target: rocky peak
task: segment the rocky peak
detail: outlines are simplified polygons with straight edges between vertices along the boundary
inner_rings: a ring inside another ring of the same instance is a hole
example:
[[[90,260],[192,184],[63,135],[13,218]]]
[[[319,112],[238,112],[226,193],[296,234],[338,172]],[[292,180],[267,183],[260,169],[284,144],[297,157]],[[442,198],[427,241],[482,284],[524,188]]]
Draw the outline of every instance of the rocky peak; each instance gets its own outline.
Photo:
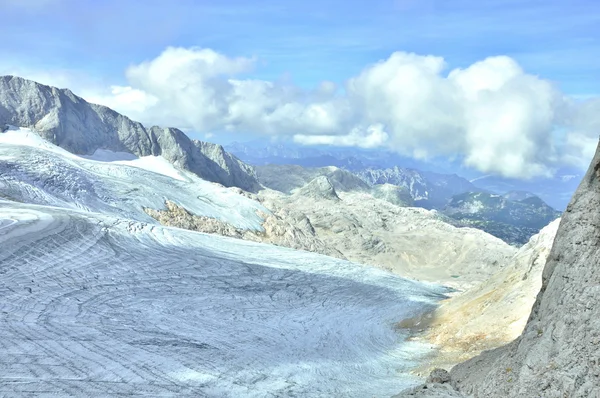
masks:
[[[99,149],[131,153],[137,156],[160,155],[175,165],[193,172],[202,178],[228,186],[236,186],[249,191],[256,191],[259,186],[252,168],[226,152],[220,146],[193,140],[176,128],[146,127],[104,106],[89,103],[66,89],[58,89],[15,76],[0,76],[0,125],[8,124],[31,129],[45,139],[75,154],[92,154]]]
[[[458,396],[456,390],[465,396],[485,397],[600,397],[600,297],[600,171],[600,148],[598,148],[586,175],[583,179],[561,219],[555,239],[542,275],[541,289],[534,304],[523,333],[514,341],[509,344],[482,354],[453,368],[450,374],[454,389],[445,391],[436,386],[423,386],[399,396],[437,397]]]
[[[307,197],[326,199],[335,201],[339,201],[340,199],[332,183],[327,176],[319,176],[312,180],[308,184],[301,188],[296,192],[297,195],[301,195]]]

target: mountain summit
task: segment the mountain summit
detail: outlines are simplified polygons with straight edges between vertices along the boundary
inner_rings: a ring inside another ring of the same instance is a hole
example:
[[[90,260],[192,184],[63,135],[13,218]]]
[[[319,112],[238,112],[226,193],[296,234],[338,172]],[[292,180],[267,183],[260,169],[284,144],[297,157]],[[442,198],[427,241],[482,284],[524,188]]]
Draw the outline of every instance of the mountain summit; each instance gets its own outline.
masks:
[[[13,76],[0,76],[0,127],[11,125],[29,128],[48,141],[75,154],[90,155],[99,150],[109,150],[115,152],[125,152],[141,157],[150,155],[163,157],[174,165],[192,172],[204,179],[228,186],[236,186],[248,191],[256,191],[259,186],[252,167],[245,164],[218,145],[191,139],[179,129],[154,126],[148,128],[122,115],[107,107],[90,103],[75,95],[69,90],[46,86],[33,81]]]

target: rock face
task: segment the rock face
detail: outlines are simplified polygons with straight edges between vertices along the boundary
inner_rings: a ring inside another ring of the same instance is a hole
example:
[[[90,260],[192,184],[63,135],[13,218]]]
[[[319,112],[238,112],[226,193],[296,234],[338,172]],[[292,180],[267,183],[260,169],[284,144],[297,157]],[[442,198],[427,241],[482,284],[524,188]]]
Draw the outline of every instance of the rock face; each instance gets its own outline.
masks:
[[[600,219],[600,147],[586,174],[574,195],[563,216],[542,276],[542,285],[523,333],[512,343],[484,353],[453,368],[451,372],[451,383],[463,396],[482,397],[555,397],[584,398],[600,396]],[[441,397],[439,388],[435,387],[421,397]],[[403,392],[400,396],[415,396],[412,390]],[[457,396],[455,391],[449,391],[446,396]]]
[[[549,258],[543,273],[542,286],[523,334],[511,344],[483,354],[454,368],[451,374],[456,386],[463,392],[479,397],[600,397],[600,181],[600,150],[597,151],[591,165],[562,218]]]
[[[256,172],[260,183],[268,188],[285,193],[291,193],[298,189],[305,189],[306,185],[316,178],[322,176],[326,177],[337,192],[360,192],[369,193],[376,198],[381,199],[398,206],[411,206],[415,204],[408,188],[390,184],[377,184],[372,186],[356,175],[346,170],[332,166],[319,168],[307,168],[297,165],[266,165],[264,166],[256,166]]]
[[[406,188],[386,183],[387,184],[380,184],[373,186],[371,193],[376,198],[378,198],[401,207],[410,207],[414,205],[414,201],[410,193]]]
[[[517,250],[504,242],[482,231],[470,228],[458,228],[441,221],[436,212],[419,208],[401,207],[377,198],[367,192],[345,192],[334,190],[324,175],[288,196],[272,190],[261,190],[258,195],[262,205],[275,214],[285,210],[305,214],[316,232],[316,236],[328,246],[337,249],[349,260],[383,268],[407,277],[439,283],[461,289],[469,288],[483,281],[506,266]]]
[[[348,171],[333,166],[318,168],[307,168],[297,165],[266,165],[255,167],[258,179],[265,187],[285,193],[290,193],[295,189],[303,187],[312,180],[320,176],[327,177],[336,190],[341,192],[356,191],[362,191],[367,192],[371,190],[371,186],[355,175]]]
[[[299,189],[296,194],[309,198],[318,199],[324,199],[334,201],[339,201],[340,199],[333,185],[329,179],[325,176],[319,176],[310,182],[305,186]]]
[[[428,330],[424,335],[424,339],[439,346],[441,351],[430,362],[430,366],[440,366],[449,367],[459,362],[469,359],[485,350],[496,348],[512,341],[522,333],[541,285],[541,275],[551,248],[560,220],[555,220],[521,247],[506,267],[482,283],[447,301],[435,311]]]
[[[100,149],[110,150],[116,152],[127,152],[137,156],[160,155],[176,166],[191,171],[204,179],[228,186],[236,186],[248,191],[256,191],[259,187],[253,169],[225,151],[221,146],[192,140],[181,131],[174,128],[146,127],[104,106],[90,104],[67,89],[59,89],[14,76],[0,76],[0,126],[11,125],[30,128],[46,140],[76,154],[89,155]]]
[[[171,201],[167,200],[165,204],[166,210],[159,210],[144,208],[145,212],[163,225],[201,232],[237,238],[257,242],[267,243],[299,250],[303,250],[322,254],[342,259],[346,259],[339,251],[326,245],[317,237],[314,229],[307,217],[303,214],[286,212],[275,214],[261,214],[265,221],[262,225],[264,230],[263,232],[254,231],[235,227],[227,223],[214,218],[194,215],[182,207]]]

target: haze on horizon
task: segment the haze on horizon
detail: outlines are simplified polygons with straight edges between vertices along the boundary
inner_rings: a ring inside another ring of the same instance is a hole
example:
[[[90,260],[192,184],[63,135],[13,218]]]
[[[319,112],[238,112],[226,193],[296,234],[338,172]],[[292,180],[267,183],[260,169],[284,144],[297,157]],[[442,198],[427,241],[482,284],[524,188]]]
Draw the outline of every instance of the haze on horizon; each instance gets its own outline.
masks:
[[[586,168],[597,144],[600,127],[600,6],[592,1],[493,0],[483,4],[473,1],[389,0],[370,3],[333,0],[283,3],[270,0],[248,3],[237,0],[214,3],[183,0],[173,4],[157,1],[0,0],[3,21],[0,32],[11,39],[0,42],[0,74],[13,74],[70,90],[92,102],[104,104],[142,123],[179,127],[196,138],[245,141],[258,137],[285,139],[304,145],[331,145],[392,150],[417,159],[440,157],[458,159],[476,171],[516,178],[550,176],[560,167]]]

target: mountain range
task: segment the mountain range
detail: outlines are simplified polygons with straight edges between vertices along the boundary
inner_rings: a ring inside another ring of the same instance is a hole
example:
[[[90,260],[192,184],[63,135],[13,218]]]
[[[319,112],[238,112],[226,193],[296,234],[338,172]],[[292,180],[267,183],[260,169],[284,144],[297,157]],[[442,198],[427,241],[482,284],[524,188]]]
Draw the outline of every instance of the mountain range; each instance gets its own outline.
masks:
[[[563,211],[582,178],[581,171],[565,168],[559,169],[553,178],[536,178],[528,180],[520,180],[491,175],[485,175],[462,166],[458,160],[452,161],[433,159],[426,161],[415,160],[390,151],[355,148],[316,146],[306,147],[287,142],[264,143],[261,139],[244,143],[237,142],[224,146],[229,151],[251,165],[286,164],[294,164],[309,168],[333,166],[362,174],[372,182],[382,179],[406,180],[411,173],[420,175],[416,182],[419,187],[419,179],[433,180],[434,186],[440,183],[455,193],[474,192],[488,192],[498,194],[504,194],[511,191],[528,191],[538,196],[555,209]],[[434,194],[435,205],[423,203],[425,207],[433,208],[440,205],[438,196]],[[418,195],[421,199],[425,190],[421,188]],[[398,169],[402,175],[395,176]]]
[[[594,396],[600,393],[594,358],[598,358],[597,256],[600,151],[561,218],[541,228],[560,214],[529,190],[510,190],[500,195],[452,174],[361,162],[359,168],[248,165],[218,145],[193,140],[176,128],[146,127],[105,107],[88,103],[70,92],[11,76],[0,77],[0,277],[3,287],[0,291],[0,335],[7,360],[0,364],[0,384],[7,395],[99,396],[140,394],[235,397],[298,396],[388,397],[407,387],[398,397],[457,397]],[[542,231],[518,249],[484,231],[514,227]],[[414,372],[438,363],[448,367],[471,356],[448,372],[436,368],[426,382]]]

